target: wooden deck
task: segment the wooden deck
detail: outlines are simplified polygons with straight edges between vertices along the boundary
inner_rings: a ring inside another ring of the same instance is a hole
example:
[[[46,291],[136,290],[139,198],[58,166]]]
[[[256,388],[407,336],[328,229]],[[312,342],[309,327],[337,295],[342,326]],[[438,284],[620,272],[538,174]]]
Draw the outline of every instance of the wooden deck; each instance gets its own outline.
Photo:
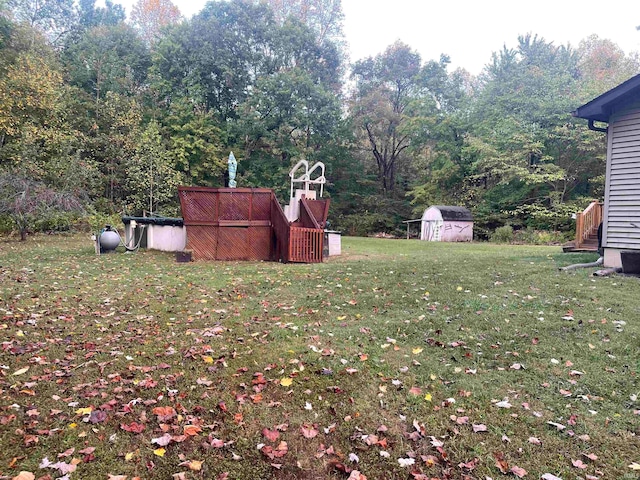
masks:
[[[596,252],[598,249],[598,238],[597,233],[603,217],[603,203],[593,201],[583,212],[577,214],[576,223],[576,235],[575,240],[564,245],[563,252]]]
[[[318,263],[323,261],[324,227],[326,223],[329,204],[329,200],[307,201],[304,197],[301,201],[301,219],[295,224],[290,224],[283,212],[272,190],[253,188],[232,188],[178,187],[184,224],[187,231],[187,248],[192,250],[194,260],[272,260],[285,262]]]

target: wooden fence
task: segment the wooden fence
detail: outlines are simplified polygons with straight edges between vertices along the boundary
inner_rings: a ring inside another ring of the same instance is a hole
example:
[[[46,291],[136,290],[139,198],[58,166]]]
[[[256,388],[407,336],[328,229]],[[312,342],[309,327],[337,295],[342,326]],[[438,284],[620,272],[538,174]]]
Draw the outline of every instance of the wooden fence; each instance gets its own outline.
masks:
[[[301,206],[304,218],[303,228],[291,226],[271,189],[242,188],[178,187],[184,223],[187,230],[187,249],[192,250],[194,260],[273,260],[285,262],[313,263],[322,261],[322,255],[324,233],[315,215],[323,215],[322,224],[326,222],[327,202]]]

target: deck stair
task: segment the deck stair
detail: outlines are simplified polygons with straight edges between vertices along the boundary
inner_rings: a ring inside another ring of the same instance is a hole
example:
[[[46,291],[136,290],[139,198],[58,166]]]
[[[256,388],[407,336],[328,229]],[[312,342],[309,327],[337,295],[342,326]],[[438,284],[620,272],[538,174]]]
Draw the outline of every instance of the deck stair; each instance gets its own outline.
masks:
[[[596,252],[598,249],[598,230],[603,218],[603,204],[594,200],[583,212],[577,214],[576,219],[576,235],[575,240],[563,246],[563,252]]]

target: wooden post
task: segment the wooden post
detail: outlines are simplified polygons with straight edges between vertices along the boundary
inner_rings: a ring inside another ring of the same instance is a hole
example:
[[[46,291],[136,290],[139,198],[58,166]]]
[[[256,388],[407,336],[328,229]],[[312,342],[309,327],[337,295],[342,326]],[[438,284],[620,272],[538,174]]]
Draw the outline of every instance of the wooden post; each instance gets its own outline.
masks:
[[[576,217],[576,234],[575,247],[578,248],[582,245],[583,239],[583,213],[578,213]]]
[[[410,237],[409,234],[409,230],[410,224],[411,223],[407,222],[407,239],[408,241]]]

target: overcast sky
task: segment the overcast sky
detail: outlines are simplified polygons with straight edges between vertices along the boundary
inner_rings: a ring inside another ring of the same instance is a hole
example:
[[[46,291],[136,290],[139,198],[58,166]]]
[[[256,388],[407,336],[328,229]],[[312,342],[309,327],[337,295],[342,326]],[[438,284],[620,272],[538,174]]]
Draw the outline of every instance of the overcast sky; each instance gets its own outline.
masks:
[[[507,0],[342,0],[345,17],[344,29],[352,61],[380,53],[396,40],[400,40],[419,52],[424,60],[438,59],[442,52],[450,56],[453,68],[461,67],[477,75],[490,60],[492,52],[500,50],[504,44],[514,48],[519,34],[533,33],[557,44],[571,43],[576,48],[580,41],[591,34],[614,41],[627,53],[640,50],[640,33],[635,27],[640,24],[640,4],[627,0],[594,1],[590,0],[541,0],[529,1]],[[198,12],[206,2],[202,0],[173,0],[186,18]],[[134,0],[114,0],[123,5],[129,15]]]

